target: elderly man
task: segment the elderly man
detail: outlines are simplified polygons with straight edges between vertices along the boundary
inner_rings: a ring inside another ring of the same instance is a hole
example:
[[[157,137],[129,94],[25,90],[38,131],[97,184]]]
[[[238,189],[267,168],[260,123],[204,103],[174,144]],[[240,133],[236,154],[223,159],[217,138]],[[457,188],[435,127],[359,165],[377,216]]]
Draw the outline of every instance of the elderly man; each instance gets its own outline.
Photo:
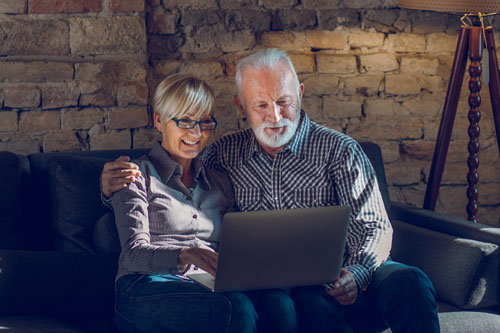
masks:
[[[386,213],[372,166],[356,141],[345,135],[314,123],[300,107],[304,86],[299,82],[292,63],[285,52],[273,48],[256,52],[240,60],[237,65],[235,102],[244,117],[248,119],[251,129],[224,136],[207,148],[204,154],[204,162],[207,167],[225,171],[232,181],[239,209],[243,211],[284,209],[332,205],[349,205],[352,211],[341,278],[327,286],[293,288],[289,293],[295,308],[294,315],[302,332],[347,332],[352,331],[344,318],[355,318],[360,321],[367,317],[378,318],[380,323],[390,327],[393,332],[440,332],[433,287],[424,273],[417,269],[389,260],[392,237],[392,229]],[[138,169],[124,157],[105,166],[101,179],[103,193],[108,196],[133,181]]]

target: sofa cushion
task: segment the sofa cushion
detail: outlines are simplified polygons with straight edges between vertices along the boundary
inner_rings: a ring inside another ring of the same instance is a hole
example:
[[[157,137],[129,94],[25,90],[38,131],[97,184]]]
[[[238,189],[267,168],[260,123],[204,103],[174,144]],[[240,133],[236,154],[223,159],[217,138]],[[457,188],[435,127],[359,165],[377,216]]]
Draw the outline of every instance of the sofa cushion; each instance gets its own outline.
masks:
[[[120,253],[121,247],[117,229],[115,222],[114,215],[112,212],[108,212],[98,220],[95,226],[94,233],[94,242],[95,248],[97,253],[102,254],[107,254],[111,255]]]
[[[401,221],[393,220],[394,236],[392,256],[395,260],[418,267],[426,273],[436,289],[438,298],[464,309],[484,308],[499,304],[499,280],[500,250],[498,245],[457,237],[418,227]]]
[[[99,180],[103,165],[107,160],[102,158],[65,155],[53,157],[48,163],[48,183],[52,215],[52,224],[58,235],[58,248],[67,252],[95,252],[93,235],[96,222],[102,216],[110,210],[101,203]]]

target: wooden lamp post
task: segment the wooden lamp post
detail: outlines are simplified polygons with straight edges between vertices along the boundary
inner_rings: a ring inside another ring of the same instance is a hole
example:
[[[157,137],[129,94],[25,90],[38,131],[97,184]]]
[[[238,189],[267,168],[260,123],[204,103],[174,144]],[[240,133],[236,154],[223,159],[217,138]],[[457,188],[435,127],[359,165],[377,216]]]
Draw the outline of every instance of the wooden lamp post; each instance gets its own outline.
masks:
[[[479,121],[481,116],[479,108],[481,101],[480,94],[481,84],[483,49],[485,45],[489,59],[489,74],[489,88],[498,145],[500,152],[500,77],[492,27],[485,27],[483,17],[500,12],[500,1],[484,0],[399,0],[399,7],[405,8],[462,14],[463,25],[460,30],[450,78],[449,82],[431,167],[427,185],[423,207],[434,211],[438,196],[453,126],[468,57],[470,61],[469,72],[470,76],[469,85],[470,94],[468,100],[470,108],[468,115],[470,124],[468,129],[469,141],[468,145],[469,157],[467,161],[469,171],[467,175],[468,187],[467,191],[468,203],[466,208],[469,221],[477,222],[478,202],[478,188],[479,176],[477,171],[479,164],[478,154],[480,146],[478,141],[480,132]]]

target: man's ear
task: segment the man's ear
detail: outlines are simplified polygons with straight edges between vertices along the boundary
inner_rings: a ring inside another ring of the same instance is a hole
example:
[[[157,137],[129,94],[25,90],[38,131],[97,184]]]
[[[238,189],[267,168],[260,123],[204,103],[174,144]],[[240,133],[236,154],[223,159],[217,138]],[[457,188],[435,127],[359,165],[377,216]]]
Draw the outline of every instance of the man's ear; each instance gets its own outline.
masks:
[[[303,94],[304,90],[304,84],[302,83],[300,83],[300,86],[299,91],[300,89],[299,96],[300,100],[302,101]]]
[[[161,132],[161,122],[160,115],[158,115],[155,111],[153,114],[154,125],[157,130]]]
[[[236,94],[234,97],[234,102],[240,111],[242,118],[246,118],[246,113],[238,96]]]

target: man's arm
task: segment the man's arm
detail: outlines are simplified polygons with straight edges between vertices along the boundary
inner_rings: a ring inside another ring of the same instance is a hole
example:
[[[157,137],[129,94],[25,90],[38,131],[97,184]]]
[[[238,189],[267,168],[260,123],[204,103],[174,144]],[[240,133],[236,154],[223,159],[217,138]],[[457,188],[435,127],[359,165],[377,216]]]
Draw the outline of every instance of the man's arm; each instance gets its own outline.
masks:
[[[105,197],[102,199],[111,198],[112,194],[117,191],[126,187],[131,183],[135,181],[136,177],[140,177],[141,175],[139,168],[136,164],[129,162],[130,158],[127,156],[120,156],[117,160],[105,163],[100,179],[101,192]]]
[[[392,228],[389,221],[378,185],[376,174],[371,164],[359,145],[354,141],[347,145],[342,154],[342,165],[333,173],[334,181],[341,205],[349,205],[352,210],[351,219],[348,233],[347,250],[348,254],[345,269],[351,273],[359,289],[364,291],[370,284],[373,272],[389,257],[392,241]]]

